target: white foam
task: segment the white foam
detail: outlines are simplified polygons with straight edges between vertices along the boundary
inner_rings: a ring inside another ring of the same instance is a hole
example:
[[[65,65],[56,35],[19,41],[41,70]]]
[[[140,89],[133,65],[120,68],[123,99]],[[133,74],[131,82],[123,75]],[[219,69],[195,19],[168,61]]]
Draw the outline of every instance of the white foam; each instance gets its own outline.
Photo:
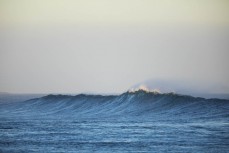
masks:
[[[154,89],[152,90],[148,88],[148,87],[144,85],[140,85],[140,86],[136,88],[132,88],[127,92],[133,93],[139,91],[144,91],[148,93],[160,93],[162,92],[158,89]]]

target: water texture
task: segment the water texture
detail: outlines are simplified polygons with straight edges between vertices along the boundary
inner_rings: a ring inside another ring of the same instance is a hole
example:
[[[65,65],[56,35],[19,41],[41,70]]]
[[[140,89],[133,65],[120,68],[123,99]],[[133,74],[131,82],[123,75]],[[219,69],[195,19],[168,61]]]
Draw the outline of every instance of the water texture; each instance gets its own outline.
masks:
[[[229,152],[229,100],[211,99],[198,98],[170,93],[166,94],[150,93],[143,91],[132,92],[128,92],[115,96],[87,95],[82,94],[74,96],[64,95],[50,95],[21,102],[0,102],[0,152],[83,152],[121,152],[153,152],[157,153],[164,152],[195,152],[224,153]]]

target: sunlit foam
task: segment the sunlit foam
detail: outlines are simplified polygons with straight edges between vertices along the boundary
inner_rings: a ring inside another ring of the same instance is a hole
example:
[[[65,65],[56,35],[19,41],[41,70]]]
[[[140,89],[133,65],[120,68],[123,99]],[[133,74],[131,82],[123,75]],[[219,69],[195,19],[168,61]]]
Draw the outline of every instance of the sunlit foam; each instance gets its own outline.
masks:
[[[144,91],[148,93],[160,93],[162,92],[158,89],[154,89],[152,90],[148,88],[148,87],[144,85],[140,85],[140,86],[136,88],[132,88],[128,91],[131,93],[133,93],[139,91]]]

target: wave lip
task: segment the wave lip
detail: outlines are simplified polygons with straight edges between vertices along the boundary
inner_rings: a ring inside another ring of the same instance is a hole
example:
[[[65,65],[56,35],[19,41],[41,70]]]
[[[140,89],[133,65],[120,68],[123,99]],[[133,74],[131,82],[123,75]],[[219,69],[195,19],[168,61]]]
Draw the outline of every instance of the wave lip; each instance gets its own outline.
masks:
[[[129,90],[128,91],[128,92],[133,93],[140,91],[143,91],[147,93],[158,93],[158,94],[162,92],[158,89],[156,89],[150,90],[147,86],[143,85],[141,85],[137,88],[132,88]]]

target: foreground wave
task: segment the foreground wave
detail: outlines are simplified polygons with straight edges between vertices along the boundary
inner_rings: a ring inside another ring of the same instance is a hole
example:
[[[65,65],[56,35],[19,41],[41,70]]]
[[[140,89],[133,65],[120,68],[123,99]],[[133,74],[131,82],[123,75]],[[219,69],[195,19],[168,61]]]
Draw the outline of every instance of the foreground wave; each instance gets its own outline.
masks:
[[[50,95],[39,98],[33,99],[18,103],[3,103],[1,107],[1,111],[0,115],[14,116],[25,117],[27,116],[32,117],[55,117],[59,116],[64,117],[91,118],[106,118],[133,119],[150,119],[154,118],[163,120],[164,119],[189,119],[206,118],[213,119],[225,117],[225,118],[229,117],[229,100],[215,99],[209,99],[199,98],[183,95],[176,94],[172,93],[162,94],[155,92],[147,92],[143,90],[141,90],[134,92],[127,92],[120,95],[112,96],[92,95],[88,95],[82,94],[74,96],[66,95]]]

